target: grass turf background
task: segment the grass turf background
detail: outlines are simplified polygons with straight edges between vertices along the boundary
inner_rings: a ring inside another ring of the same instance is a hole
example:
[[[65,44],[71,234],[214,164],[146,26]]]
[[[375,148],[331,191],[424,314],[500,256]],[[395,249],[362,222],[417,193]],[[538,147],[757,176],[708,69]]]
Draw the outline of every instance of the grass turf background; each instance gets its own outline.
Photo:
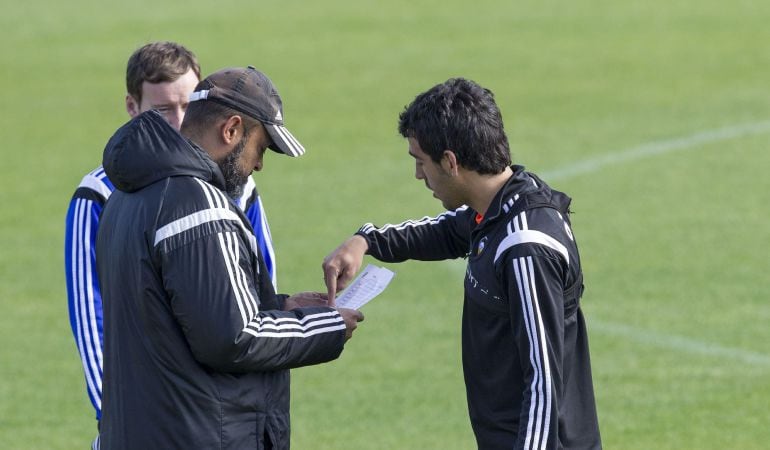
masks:
[[[515,161],[541,173],[653,142],[664,142],[737,124],[760,124],[757,132],[693,145],[645,158],[622,161],[576,176],[553,177],[552,184],[574,196],[574,229],[581,247],[587,287],[583,303],[589,326],[601,430],[606,448],[764,448],[769,439],[767,406],[770,396],[768,220],[770,144],[770,95],[769,4],[755,1],[579,1],[271,2],[76,2],[20,2],[4,4],[0,18],[0,130],[3,162],[0,171],[0,444],[3,448],[83,449],[94,435],[95,425],[68,322],[62,263],[63,222],[69,197],[82,176],[98,164],[105,141],[127,118],[123,106],[125,61],[135,48],[151,40],[176,40],[197,52],[205,74],[226,66],[253,64],[270,75],[283,94],[286,122],[310,152],[298,160],[269,155],[264,172],[255,175],[271,222],[282,291],[323,290],[320,259],[365,221],[383,223],[440,212],[440,206],[413,176],[413,165],[395,128],[398,113],[418,93],[455,75],[471,78],[494,91],[505,120]],[[463,449],[475,447],[466,412],[459,351],[462,262],[393,264],[398,275],[388,291],[364,309],[367,318],[337,363],[293,371],[293,447],[297,449]]]

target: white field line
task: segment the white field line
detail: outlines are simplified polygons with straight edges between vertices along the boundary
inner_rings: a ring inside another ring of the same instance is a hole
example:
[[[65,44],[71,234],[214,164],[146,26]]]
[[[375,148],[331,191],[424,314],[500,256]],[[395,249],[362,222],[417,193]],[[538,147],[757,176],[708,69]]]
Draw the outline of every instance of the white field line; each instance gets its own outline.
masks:
[[[621,164],[641,159],[683,150],[694,149],[702,145],[760,134],[770,133],[770,121],[760,121],[701,131],[693,134],[670,139],[653,141],[619,151],[596,156],[581,160],[556,169],[539,172],[537,173],[544,181],[555,180],[561,181],[579,175],[595,172],[607,166]]]
[[[688,135],[670,139],[653,141],[622,150],[584,159],[550,171],[544,171],[537,173],[547,182],[555,180],[561,181],[576,176],[595,172],[606,167],[683,150],[695,149],[703,145],[755,135],[770,133],[770,121],[759,121],[702,131]],[[770,355],[736,348],[732,348],[680,336],[670,335],[648,330],[636,328],[627,325],[588,318],[589,332],[595,331],[604,334],[622,337],[638,343],[693,354],[738,361],[757,366],[770,367]],[[452,260],[448,265],[454,273],[465,273],[465,260]]]
[[[690,354],[711,357],[758,366],[770,367],[770,355],[745,350],[740,348],[728,347],[680,336],[646,330],[617,323],[607,322],[589,317],[587,320],[589,332],[618,337],[644,345],[671,350],[675,350]]]

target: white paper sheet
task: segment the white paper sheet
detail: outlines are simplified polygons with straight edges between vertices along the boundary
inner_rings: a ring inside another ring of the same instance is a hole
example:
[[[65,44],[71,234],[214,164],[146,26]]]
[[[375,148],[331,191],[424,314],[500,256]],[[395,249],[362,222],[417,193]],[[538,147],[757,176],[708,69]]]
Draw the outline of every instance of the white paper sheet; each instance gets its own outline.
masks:
[[[369,264],[340,295],[336,297],[336,306],[353,309],[359,309],[382,292],[392,280],[395,275],[395,273],[387,269]]]

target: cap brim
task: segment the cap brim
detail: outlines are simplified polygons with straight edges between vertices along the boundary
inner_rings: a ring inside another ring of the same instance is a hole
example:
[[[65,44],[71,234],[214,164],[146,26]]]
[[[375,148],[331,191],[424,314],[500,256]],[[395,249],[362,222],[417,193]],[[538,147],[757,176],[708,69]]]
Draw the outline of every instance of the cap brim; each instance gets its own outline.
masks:
[[[281,125],[268,124],[264,124],[265,127],[272,139],[273,143],[269,148],[293,157],[297,157],[302,155],[305,153],[305,149],[301,143],[290,133],[288,129]]]

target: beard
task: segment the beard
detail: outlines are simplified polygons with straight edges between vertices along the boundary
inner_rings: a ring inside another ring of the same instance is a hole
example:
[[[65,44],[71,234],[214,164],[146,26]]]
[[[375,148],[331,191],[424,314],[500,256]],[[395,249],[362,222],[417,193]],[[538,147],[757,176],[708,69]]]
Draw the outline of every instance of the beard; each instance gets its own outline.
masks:
[[[239,165],[239,159],[244,150],[248,135],[244,135],[241,140],[230,153],[220,160],[217,163],[223,175],[225,183],[225,192],[230,198],[236,200],[243,194],[243,190],[250,174],[243,171]]]

